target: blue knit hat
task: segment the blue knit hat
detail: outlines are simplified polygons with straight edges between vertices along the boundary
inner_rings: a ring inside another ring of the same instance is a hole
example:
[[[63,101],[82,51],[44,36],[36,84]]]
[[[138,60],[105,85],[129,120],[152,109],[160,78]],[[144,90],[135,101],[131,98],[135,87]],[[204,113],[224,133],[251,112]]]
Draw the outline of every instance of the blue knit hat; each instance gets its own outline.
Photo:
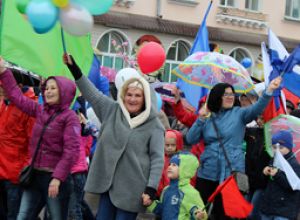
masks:
[[[293,138],[291,133],[285,130],[282,130],[276,133],[272,136],[272,145],[279,143],[280,145],[284,146],[289,149],[291,150],[293,147]]]
[[[173,163],[177,165],[178,167],[180,164],[180,154],[176,154],[172,156],[170,160],[170,164]]]

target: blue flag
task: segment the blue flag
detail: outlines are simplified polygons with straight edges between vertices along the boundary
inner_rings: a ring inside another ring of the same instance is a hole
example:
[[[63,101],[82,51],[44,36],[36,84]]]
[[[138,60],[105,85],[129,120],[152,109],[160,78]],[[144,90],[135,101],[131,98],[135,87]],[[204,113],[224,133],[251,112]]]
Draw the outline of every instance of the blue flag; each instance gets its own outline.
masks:
[[[177,81],[177,87],[184,93],[187,100],[191,105],[197,109],[199,108],[198,103],[199,105],[199,100],[208,93],[208,89],[201,87],[189,84],[185,82],[181,79],[179,78]],[[201,25],[199,29],[193,45],[190,51],[190,55],[196,52],[201,52],[199,51],[208,52],[210,51],[208,35],[208,32],[206,24],[206,20],[212,5],[212,1],[211,1],[207,9],[204,17],[202,21]]]
[[[108,79],[104,76],[101,76],[100,69],[100,62],[97,58],[96,55],[94,55],[93,60],[88,76],[89,80],[97,87],[97,89],[106,95],[109,95],[109,83]]]

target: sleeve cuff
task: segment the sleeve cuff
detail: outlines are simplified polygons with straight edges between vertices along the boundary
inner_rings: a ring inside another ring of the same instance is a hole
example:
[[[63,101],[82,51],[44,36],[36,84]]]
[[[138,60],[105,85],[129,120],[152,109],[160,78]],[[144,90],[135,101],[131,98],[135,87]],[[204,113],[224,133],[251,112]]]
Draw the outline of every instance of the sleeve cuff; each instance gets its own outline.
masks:
[[[266,89],[264,93],[268,96],[272,96],[273,94],[274,93],[270,92]]]
[[[144,193],[149,195],[151,200],[152,200],[152,201],[156,199],[156,194],[157,190],[151,187],[149,187],[147,186],[144,192]]]

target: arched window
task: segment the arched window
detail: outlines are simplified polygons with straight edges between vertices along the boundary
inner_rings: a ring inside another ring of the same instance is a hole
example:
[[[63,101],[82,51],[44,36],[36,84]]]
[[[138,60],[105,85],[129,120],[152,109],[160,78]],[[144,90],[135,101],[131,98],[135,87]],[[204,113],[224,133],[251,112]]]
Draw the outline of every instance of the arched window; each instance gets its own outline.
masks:
[[[162,78],[163,81],[168,82],[174,82],[178,79],[177,78],[174,74],[171,74],[172,69],[176,68],[178,65],[180,63],[185,60],[188,56],[189,55],[190,45],[186,42],[182,40],[178,40],[173,43],[172,44],[169,49],[167,53],[167,57],[166,62],[164,69],[164,74]]]
[[[236,48],[232,50],[229,54],[229,56],[233,57],[234,58],[239,62],[241,62],[242,59],[246,57],[250,58],[252,61],[252,58],[250,54],[246,49],[240,48]]]
[[[125,67],[125,63],[121,55],[121,54],[125,54],[128,55],[130,50],[130,47],[129,42],[124,36],[124,35],[116,31],[110,31],[102,36],[100,40],[98,41],[97,48],[99,52],[97,55],[100,61],[101,61],[101,65],[116,69],[117,71]]]

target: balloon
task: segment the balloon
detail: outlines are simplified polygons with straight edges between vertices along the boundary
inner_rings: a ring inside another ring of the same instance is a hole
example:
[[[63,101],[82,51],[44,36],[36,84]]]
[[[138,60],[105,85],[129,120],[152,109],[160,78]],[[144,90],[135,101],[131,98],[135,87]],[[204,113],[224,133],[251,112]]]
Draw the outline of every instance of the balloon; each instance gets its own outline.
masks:
[[[160,69],[163,64],[164,64],[166,57],[165,51],[161,45],[155,42],[149,42],[142,46],[139,51],[137,55],[137,61],[141,70],[144,74],[148,74],[155,71]]]
[[[125,81],[131,78],[137,77],[135,78],[137,78],[141,77],[139,73],[135,69],[131,68],[126,68],[119,70],[116,76],[115,81],[116,88],[119,90],[121,88]]]
[[[113,0],[72,0],[72,2],[82,6],[86,8],[92,15],[99,15],[104,14],[109,11],[113,4]]]
[[[52,0],[53,4],[58,7],[63,8],[67,6],[69,2],[69,0]]]
[[[65,31],[72,35],[78,36],[82,36],[87,34],[92,31],[93,25],[93,18],[89,12],[84,8],[82,6],[73,4],[69,4],[69,6],[60,10],[59,17],[61,24]]]
[[[158,112],[160,112],[162,107],[163,101],[162,103],[162,99],[160,95],[161,94],[159,94],[156,92],[155,91],[157,102],[157,108]]]
[[[241,63],[246,69],[252,66],[252,62],[251,58],[247,57],[246,57],[242,59],[241,62]]]
[[[18,10],[21,14],[25,14],[28,3],[29,5],[30,0],[16,0],[16,6]]]
[[[28,5],[26,9],[26,13],[29,21],[37,33],[42,34],[47,32],[52,29],[56,22],[58,17],[58,9],[49,1],[51,0],[32,0]]]

